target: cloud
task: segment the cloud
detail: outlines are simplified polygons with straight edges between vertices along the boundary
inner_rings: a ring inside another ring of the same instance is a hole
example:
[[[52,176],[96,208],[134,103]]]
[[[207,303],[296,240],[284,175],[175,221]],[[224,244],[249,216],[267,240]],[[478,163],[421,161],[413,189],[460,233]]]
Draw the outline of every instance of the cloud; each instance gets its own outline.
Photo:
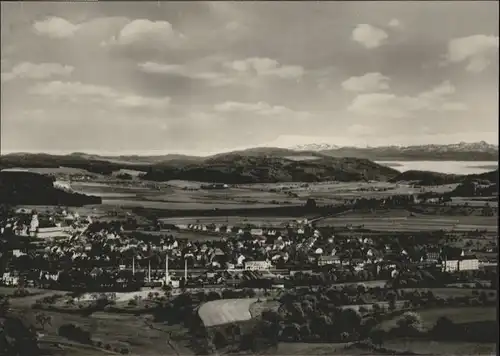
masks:
[[[112,36],[108,41],[104,41],[100,44],[104,46],[113,45],[124,46],[128,45],[148,43],[159,46],[179,46],[185,39],[184,35],[174,30],[172,25],[167,21],[152,21],[145,19],[136,19],[125,24],[116,36]]]
[[[138,68],[144,72],[180,76],[196,80],[202,80],[211,86],[240,85],[250,85],[255,84],[257,79],[273,77],[283,79],[298,79],[304,74],[304,70],[301,66],[285,65],[280,65],[277,61],[267,58],[250,58],[245,60],[223,61],[222,67],[211,58],[206,58],[201,60],[179,64],[174,64],[151,62],[138,63]]]
[[[367,48],[370,49],[376,48],[382,45],[388,37],[388,34],[383,30],[368,24],[358,24],[352,33],[352,39],[356,42],[361,44]]]
[[[446,81],[426,91],[422,92],[415,96],[399,96],[387,93],[370,93],[358,95],[351,103],[347,110],[351,112],[362,116],[381,117],[397,119],[410,117],[417,112],[422,111],[436,111],[440,112],[451,111],[460,111],[467,110],[467,106],[463,103],[448,101],[448,97],[455,92],[455,87]]]
[[[490,61],[489,57],[493,54],[498,51],[499,45],[499,37],[480,34],[450,40],[448,44],[448,50],[444,64],[467,62],[466,70],[470,72],[481,72],[490,65]]]
[[[310,113],[302,111],[295,111],[283,106],[275,106],[265,102],[259,102],[253,103],[228,101],[226,102],[214,105],[214,111],[221,113],[248,113],[260,115],[268,117],[279,117],[291,119],[306,119],[311,117]]]
[[[237,72],[248,73],[252,73],[258,76],[275,76],[286,79],[298,79],[304,75],[304,67],[293,65],[282,65],[277,61],[273,59],[267,58],[254,57],[241,60],[231,61],[224,63],[225,67]]]
[[[23,62],[15,66],[8,72],[2,73],[2,81],[9,81],[17,78],[26,79],[46,79],[53,76],[68,76],[74,71],[74,67],[67,65],[62,65],[58,63],[44,63],[36,64],[28,62]]]
[[[389,21],[388,26],[393,28],[397,28],[401,27],[401,23],[398,19],[394,18]]]
[[[362,76],[356,77],[352,77],[344,81],[341,85],[343,89],[347,91],[360,92],[370,92],[389,89],[389,78],[377,72],[378,73],[367,73]]]
[[[52,81],[45,83],[39,83],[33,86],[29,90],[30,94],[46,96],[56,99],[65,99],[71,102],[85,102],[111,104],[116,107],[129,108],[145,108],[162,109],[168,107],[171,99],[169,97],[157,98],[145,97],[133,94],[123,93],[109,87],[89,84],[85,84],[80,82],[70,82]]]
[[[33,27],[35,31],[38,35],[44,35],[52,38],[59,39],[74,37],[73,36],[80,27],[79,25],[76,25],[62,18],[58,17],[49,17],[42,21],[38,21],[34,23]]]

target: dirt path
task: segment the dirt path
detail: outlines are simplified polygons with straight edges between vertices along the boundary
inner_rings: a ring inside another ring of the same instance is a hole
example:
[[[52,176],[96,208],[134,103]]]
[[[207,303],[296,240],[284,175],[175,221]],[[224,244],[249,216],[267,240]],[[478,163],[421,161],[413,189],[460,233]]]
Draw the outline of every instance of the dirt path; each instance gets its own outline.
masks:
[[[163,330],[159,328],[154,327],[151,323],[146,320],[144,322],[146,326],[153,330],[159,331],[165,334],[166,336],[166,342],[168,346],[172,349],[177,356],[180,356],[180,354],[174,344],[172,343],[171,332]]]

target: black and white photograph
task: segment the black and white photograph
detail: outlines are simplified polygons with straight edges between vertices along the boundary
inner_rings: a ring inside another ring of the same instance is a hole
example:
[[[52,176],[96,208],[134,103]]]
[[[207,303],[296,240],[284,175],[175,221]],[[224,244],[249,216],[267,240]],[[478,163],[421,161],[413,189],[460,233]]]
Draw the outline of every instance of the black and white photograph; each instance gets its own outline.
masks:
[[[0,356],[103,356],[388,355],[497,355],[498,329],[499,1],[76,1],[1,1],[0,210]]]

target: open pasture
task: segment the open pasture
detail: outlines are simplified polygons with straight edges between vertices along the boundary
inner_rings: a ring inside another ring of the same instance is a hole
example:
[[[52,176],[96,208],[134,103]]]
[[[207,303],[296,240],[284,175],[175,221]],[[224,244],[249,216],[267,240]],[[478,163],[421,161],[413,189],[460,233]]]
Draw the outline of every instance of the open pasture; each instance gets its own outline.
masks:
[[[484,321],[496,321],[496,307],[479,306],[477,307],[453,307],[435,308],[419,311],[416,312],[420,315],[423,325],[428,329],[432,328],[440,317],[446,316],[455,323],[468,323]],[[379,326],[387,331],[397,326],[398,317],[385,321]]]
[[[387,340],[382,347],[393,350],[399,354],[403,354],[406,352],[412,352],[416,354],[427,355],[462,355],[466,356],[475,355],[496,355],[496,345],[493,343],[481,343],[452,341],[438,341],[413,339],[407,338],[409,339],[401,339]]]
[[[133,315],[120,315],[109,313],[100,313],[86,317],[74,314],[49,311],[42,312],[51,317],[51,324],[45,326],[44,338],[53,340],[66,342],[68,340],[57,335],[59,326],[71,323],[90,331],[94,342],[100,341],[104,344],[110,344],[112,349],[125,347],[129,349],[131,354],[142,355],[175,355],[177,352],[170,347],[166,339],[166,334],[169,330],[160,325],[155,325],[155,328],[148,327],[144,319]],[[35,313],[25,313],[27,319],[36,326]],[[97,355],[99,350],[95,349],[93,354]]]
[[[252,225],[266,227],[284,228],[288,222],[293,222],[295,219],[283,217],[253,217],[235,216],[221,217],[216,216],[212,217],[183,217],[163,218],[159,220],[165,224],[181,225],[196,224],[205,224],[228,225],[235,226]]]
[[[496,217],[470,216],[438,216],[418,214],[410,215],[410,213],[404,210],[390,210],[386,212],[376,212],[375,214],[350,212],[339,216],[326,218],[318,221],[318,226],[335,226],[344,227],[350,224],[354,227],[362,225],[366,229],[382,231],[414,231],[433,230],[466,231],[486,229],[493,231],[497,231],[497,222]]]
[[[252,316],[250,312],[250,306],[258,300],[257,298],[249,298],[247,299],[228,299],[211,301],[203,304],[198,311],[200,317],[206,327],[220,325],[242,321],[250,320]]]
[[[281,192],[269,192],[253,189],[232,188],[217,190],[208,190],[196,188],[184,189],[177,185],[163,185],[147,186],[138,182],[134,184],[107,184],[101,183],[93,184],[77,182],[72,184],[73,189],[78,192],[102,197],[104,206],[122,206],[126,208],[135,207],[142,207],[156,209],[225,209],[273,207],[293,205],[301,205],[305,203],[305,199],[293,197]]]
[[[484,197],[480,198],[468,197],[453,197],[451,202],[447,203],[450,205],[462,205],[466,204],[471,207],[484,207],[488,205],[492,208],[498,208],[498,201],[496,197]]]
[[[193,210],[216,209],[231,209],[254,208],[262,208],[275,207],[280,205],[268,204],[234,204],[212,203],[174,203],[143,200],[113,199],[103,199],[102,204],[108,206],[114,206],[124,208],[130,208],[139,207],[153,209],[178,210]]]

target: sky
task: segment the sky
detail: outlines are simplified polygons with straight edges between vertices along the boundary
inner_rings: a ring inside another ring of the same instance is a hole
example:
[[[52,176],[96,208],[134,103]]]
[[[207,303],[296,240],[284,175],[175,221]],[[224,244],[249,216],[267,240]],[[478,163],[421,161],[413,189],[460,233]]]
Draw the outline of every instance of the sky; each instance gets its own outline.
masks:
[[[1,153],[16,152],[139,154],[188,153],[199,155],[257,146],[291,147],[311,143],[357,146],[436,144],[484,141],[498,144],[498,91],[499,5],[497,1],[409,2],[247,2],[16,2],[2,3],[1,38]]]

